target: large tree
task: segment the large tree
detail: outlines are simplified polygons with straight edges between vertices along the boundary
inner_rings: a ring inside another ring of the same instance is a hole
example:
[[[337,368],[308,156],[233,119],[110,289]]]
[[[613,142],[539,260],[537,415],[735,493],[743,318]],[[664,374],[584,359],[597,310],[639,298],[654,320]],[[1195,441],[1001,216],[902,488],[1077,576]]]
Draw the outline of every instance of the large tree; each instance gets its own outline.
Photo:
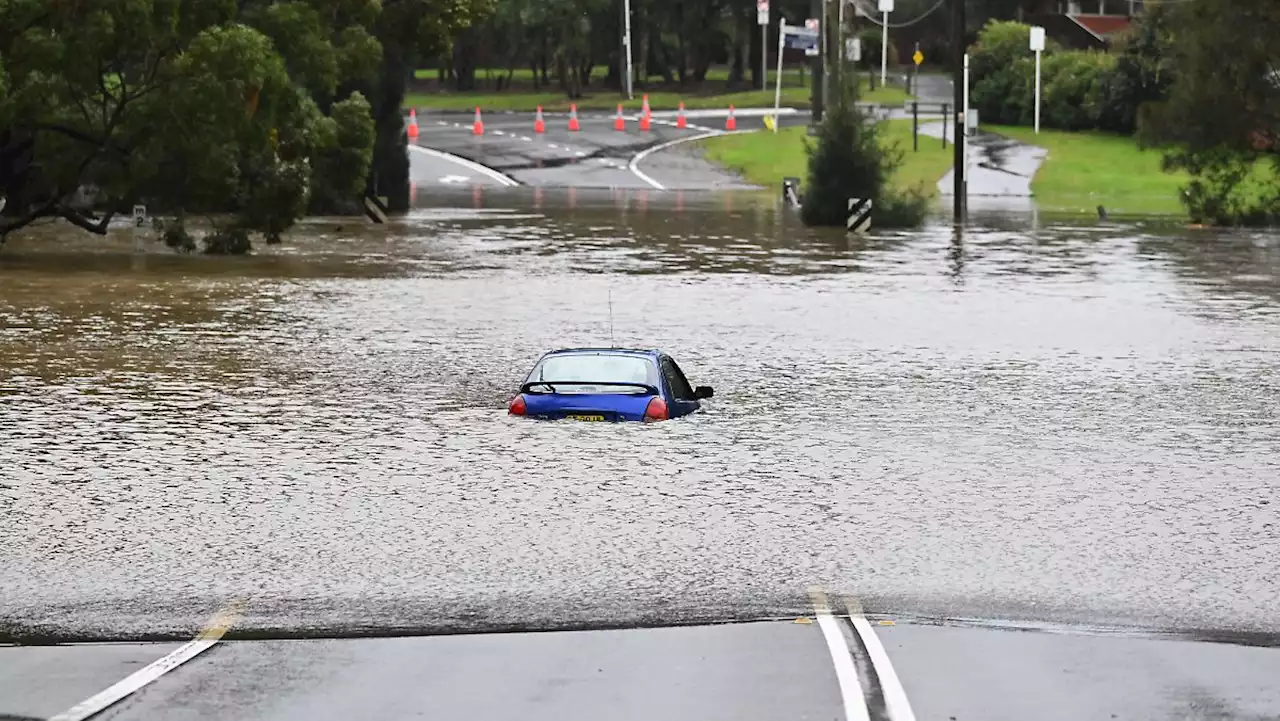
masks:
[[[1168,20],[1172,39],[1167,49],[1173,82],[1167,102],[1154,107],[1142,123],[1146,138],[1167,146],[1166,165],[1191,171],[1194,179],[1186,189],[1187,204],[1195,221],[1225,224],[1280,222],[1280,44],[1280,4],[1274,0],[1199,0],[1170,6]],[[1246,183],[1259,160],[1272,162],[1271,182]]]
[[[179,237],[185,214],[214,211],[221,218],[210,250],[246,251],[250,232],[273,241],[306,210],[309,197],[341,197],[349,204],[362,188],[372,148],[370,105],[352,89],[372,82],[383,51],[371,32],[380,10],[378,0],[95,0],[0,0],[0,191],[6,200],[0,238],[42,218],[61,218],[89,231],[103,234],[113,217],[141,200],[176,216]]]

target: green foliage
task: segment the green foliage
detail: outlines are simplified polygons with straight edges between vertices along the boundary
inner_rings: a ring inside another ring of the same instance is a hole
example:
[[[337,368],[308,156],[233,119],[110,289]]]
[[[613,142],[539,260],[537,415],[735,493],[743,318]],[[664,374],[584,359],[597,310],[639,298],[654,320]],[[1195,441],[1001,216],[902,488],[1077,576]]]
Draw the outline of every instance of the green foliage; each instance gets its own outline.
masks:
[[[383,60],[383,47],[373,33],[382,7],[377,0],[107,0],[95,3],[0,0],[0,170],[0,191],[9,201],[0,224],[0,237],[42,217],[60,217],[93,232],[104,232],[112,215],[141,200],[161,212],[229,212],[234,218],[210,243],[220,251],[243,251],[254,233],[273,243],[306,209],[313,185],[350,206],[363,187],[374,142],[372,110],[362,95],[352,95],[349,88],[375,83]],[[96,187],[101,216],[74,209],[69,200],[84,186]],[[171,236],[176,248],[189,246],[180,222]],[[336,91],[352,97],[332,104]]]
[[[1066,50],[1050,41],[1042,58],[1041,123],[1043,127],[1067,130],[1104,129],[1119,132],[1133,132],[1141,105],[1160,99],[1167,85],[1159,70],[1159,53],[1163,42],[1159,26],[1152,22],[1145,25],[1139,22],[1134,39],[1118,53]],[[1031,125],[1034,121],[1034,97],[1035,69],[1034,54],[1029,50],[1029,26],[1012,21],[993,21],[982,30],[970,53],[973,83],[969,102],[977,109],[984,124]]]
[[[1098,120],[1099,128],[1107,131],[1130,133],[1139,127],[1140,118],[1146,109],[1166,99],[1173,80],[1171,66],[1171,46],[1165,6],[1156,5],[1146,9],[1132,25],[1128,34],[1120,39],[1111,52],[1117,58],[1115,67],[1103,80],[1103,103]]]
[[[1115,58],[1104,53],[1094,51],[1058,53],[1047,57],[1043,60],[1042,93],[1042,125],[1064,130],[1097,129],[1104,107],[1104,80],[1115,67]],[[1034,114],[1033,97],[1029,102],[1030,112]]]
[[[902,163],[902,151],[896,146],[890,147],[881,137],[883,128],[856,105],[856,93],[846,90],[828,107],[820,127],[816,145],[809,145],[808,175],[802,208],[802,219],[807,226],[845,226],[849,198],[871,198],[874,204],[873,225],[884,227],[917,225],[923,221],[928,201],[922,190],[896,197],[889,181],[893,173]]]
[[[359,213],[359,197],[364,188],[371,164],[375,137],[375,128],[369,104],[362,94],[354,93],[349,98],[334,104],[329,118],[324,118],[323,132],[325,136],[324,148],[312,159],[313,174],[311,206],[316,213],[329,212],[335,209]]]
[[[1255,225],[1280,224],[1280,183],[1274,171],[1268,183],[1244,183],[1259,156],[1269,157],[1274,170],[1280,167],[1280,70],[1276,65],[1275,38],[1280,36],[1280,5],[1271,0],[1201,0],[1171,7],[1168,11],[1169,36],[1176,38],[1168,54],[1168,70],[1173,79],[1167,102],[1153,105],[1143,116],[1143,140],[1165,146],[1167,167],[1186,170],[1193,177],[1184,190],[1184,201],[1193,219],[1203,223]]]

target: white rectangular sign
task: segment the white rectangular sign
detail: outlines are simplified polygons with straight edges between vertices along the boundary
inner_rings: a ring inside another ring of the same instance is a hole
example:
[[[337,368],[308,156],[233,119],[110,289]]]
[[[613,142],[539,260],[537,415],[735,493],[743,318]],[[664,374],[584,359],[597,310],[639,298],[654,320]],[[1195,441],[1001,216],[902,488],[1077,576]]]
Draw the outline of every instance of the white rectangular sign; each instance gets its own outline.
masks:
[[[878,8],[880,12],[885,13],[890,13],[894,11],[894,0],[879,0]]]
[[[847,38],[845,42],[845,54],[847,59],[854,62],[861,62],[861,40],[858,36],[851,38]]]
[[[759,25],[767,25],[769,21],[769,4],[768,0],[757,0],[757,20]]]
[[[1030,50],[1037,52],[1045,50],[1045,28],[1038,26],[1033,26],[1030,30]]]
[[[143,228],[145,225],[147,214],[147,210],[145,205],[139,204],[133,206],[132,212],[133,220],[133,226],[136,228]]]

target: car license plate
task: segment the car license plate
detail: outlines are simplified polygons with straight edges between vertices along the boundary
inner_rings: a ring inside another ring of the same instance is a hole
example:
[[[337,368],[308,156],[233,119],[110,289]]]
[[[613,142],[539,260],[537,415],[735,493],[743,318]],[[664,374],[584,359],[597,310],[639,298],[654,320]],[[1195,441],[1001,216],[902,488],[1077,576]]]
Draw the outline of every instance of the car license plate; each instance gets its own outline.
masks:
[[[602,415],[568,415],[567,418],[571,420],[586,421],[604,421],[605,417]]]

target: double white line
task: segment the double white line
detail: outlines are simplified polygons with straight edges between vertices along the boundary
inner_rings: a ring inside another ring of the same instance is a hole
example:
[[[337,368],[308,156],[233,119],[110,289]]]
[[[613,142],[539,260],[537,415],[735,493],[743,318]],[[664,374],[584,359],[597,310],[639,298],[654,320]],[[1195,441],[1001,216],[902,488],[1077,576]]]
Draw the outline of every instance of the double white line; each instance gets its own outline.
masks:
[[[832,612],[827,596],[821,589],[814,588],[809,590],[818,623],[824,635],[833,663],[839,684],[847,721],[870,721],[862,684],[853,661],[853,657],[840,626]],[[905,692],[885,650],[870,624],[863,615],[860,604],[854,598],[846,597],[844,603],[848,610],[849,623],[864,648],[879,681],[885,704],[885,710],[889,721],[916,721]]]

